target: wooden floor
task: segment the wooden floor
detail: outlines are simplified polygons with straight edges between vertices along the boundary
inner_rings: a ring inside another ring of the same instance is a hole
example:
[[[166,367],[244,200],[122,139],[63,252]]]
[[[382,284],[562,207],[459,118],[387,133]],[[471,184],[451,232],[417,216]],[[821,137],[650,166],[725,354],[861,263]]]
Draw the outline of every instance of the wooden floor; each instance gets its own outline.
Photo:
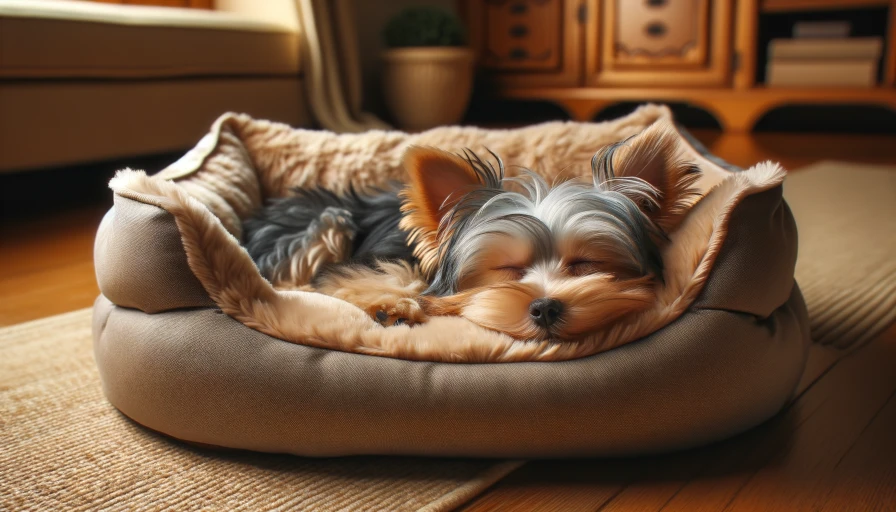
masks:
[[[848,355],[816,346],[798,399],[773,420],[729,441],[701,449],[659,457],[613,460],[531,461],[466,507],[470,511],[499,510],[621,511],[810,510],[896,511],[896,326],[875,341]],[[11,220],[5,213],[0,232],[0,325],[8,325],[89,306],[98,293],[92,270],[93,235],[107,207],[107,201],[98,201]],[[777,160],[790,170],[828,159],[896,165],[896,136],[763,134],[749,135],[726,135],[713,132],[696,132],[697,136],[717,155],[741,167],[765,160]]]
[[[896,356],[896,325],[878,339],[848,355],[838,354],[835,349],[815,347],[800,396],[774,419],[733,439],[707,447],[664,456],[623,459],[603,459],[531,461],[499,483],[463,510],[470,511],[514,510],[599,511],[896,511]]]

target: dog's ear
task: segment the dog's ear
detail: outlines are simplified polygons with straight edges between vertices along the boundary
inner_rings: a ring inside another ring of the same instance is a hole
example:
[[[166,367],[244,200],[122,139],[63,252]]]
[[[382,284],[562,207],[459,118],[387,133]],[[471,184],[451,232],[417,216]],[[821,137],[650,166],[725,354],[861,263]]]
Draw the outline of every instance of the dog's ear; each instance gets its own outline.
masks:
[[[421,260],[423,271],[428,274],[436,267],[438,250],[437,233],[444,216],[469,192],[487,186],[499,186],[500,176],[496,173],[487,171],[493,169],[470,153],[467,158],[430,147],[411,146],[406,152],[403,159],[403,165],[409,177],[408,185],[402,192],[403,201],[402,210],[405,214],[401,222],[401,227],[410,233],[409,240],[417,244],[415,255]]]
[[[470,161],[452,153],[429,147],[412,146],[406,152],[403,159],[403,165],[409,176],[409,184],[403,194],[405,201],[403,210],[413,214],[415,227],[431,230],[437,230],[443,216],[467,193],[477,188],[485,186],[482,174],[478,173]]]
[[[699,167],[682,159],[680,142],[681,138],[674,126],[668,121],[661,121],[653,124],[641,133],[611,148],[603,157],[606,161],[602,163],[611,182],[614,178],[637,177],[650,185],[656,191],[652,200],[646,200],[644,191],[623,180],[609,187],[630,196],[641,208],[644,213],[666,232],[673,231],[700,196],[694,185],[699,178]]]

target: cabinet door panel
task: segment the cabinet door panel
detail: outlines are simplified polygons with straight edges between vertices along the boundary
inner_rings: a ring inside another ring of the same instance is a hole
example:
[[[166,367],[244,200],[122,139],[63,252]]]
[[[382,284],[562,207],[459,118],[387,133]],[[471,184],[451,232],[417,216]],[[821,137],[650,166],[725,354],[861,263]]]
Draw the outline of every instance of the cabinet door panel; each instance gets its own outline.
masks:
[[[614,86],[717,86],[727,84],[730,79],[732,0],[589,0],[585,42],[586,80],[591,85]]]

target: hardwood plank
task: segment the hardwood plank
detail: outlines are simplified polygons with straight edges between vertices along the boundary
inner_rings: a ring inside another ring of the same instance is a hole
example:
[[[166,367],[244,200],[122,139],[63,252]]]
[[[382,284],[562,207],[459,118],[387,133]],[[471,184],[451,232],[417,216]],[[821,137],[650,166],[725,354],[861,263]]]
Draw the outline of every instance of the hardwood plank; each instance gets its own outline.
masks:
[[[100,293],[95,279],[92,259],[86,260],[49,268],[45,271],[31,272],[17,276],[0,279],[0,296],[15,296],[14,300],[5,300],[0,303],[0,325],[11,325],[37,318],[58,314],[90,306]]]
[[[808,392],[824,402],[812,416],[800,426],[790,443],[774,453],[770,463],[751,476],[744,486],[737,490],[726,510],[738,511],[761,510],[816,510],[826,503],[828,490],[839,462],[845,457],[896,392],[896,374],[893,370],[896,359],[896,329],[891,329],[888,335],[840,363]],[[896,458],[896,452],[890,452],[890,456]],[[890,486],[896,485],[896,481],[891,481]]]
[[[842,350],[827,346],[813,345],[810,349],[806,365],[797,388],[796,395],[800,396],[820,379],[844,355]]]
[[[625,480],[622,490],[601,508],[601,512],[625,512],[633,510],[659,510],[692,478],[704,467],[710,454],[704,450],[695,450],[682,457],[682,453],[664,456],[629,459],[625,461],[625,471],[616,474]],[[605,461],[608,468],[618,467],[618,461]]]
[[[829,489],[820,510],[825,511],[879,511],[896,509],[896,434],[896,400],[892,394],[886,405],[863,433],[861,437],[845,456],[839,460],[826,483]]]
[[[46,217],[5,224],[0,229],[0,238],[3,249],[0,253],[0,281],[15,276],[44,271],[54,268],[92,259],[92,252],[96,229],[106,210],[104,205],[67,212],[62,212]]]
[[[512,511],[551,510],[575,512],[597,510],[612,499],[622,488],[622,482],[613,481],[601,486],[594,486],[591,471],[582,471],[581,465],[568,463],[563,461],[544,461],[536,466],[524,466],[494,486],[488,493],[460,510],[491,511]],[[595,467],[590,469],[604,475],[608,467],[597,462]]]
[[[733,441],[743,446],[739,453],[721,454],[699,477],[688,483],[665,507],[663,511],[720,510],[815,510],[818,505],[813,497],[834,462],[847,451],[865,426],[883,406],[896,387],[896,373],[892,372],[896,357],[896,329],[892,329],[872,343],[841,361],[780,416],[745,436]]]
[[[107,207],[104,203],[12,222],[4,222],[0,228],[0,309],[0,325],[9,325],[90,306],[99,292],[93,271],[93,242],[97,227]]]

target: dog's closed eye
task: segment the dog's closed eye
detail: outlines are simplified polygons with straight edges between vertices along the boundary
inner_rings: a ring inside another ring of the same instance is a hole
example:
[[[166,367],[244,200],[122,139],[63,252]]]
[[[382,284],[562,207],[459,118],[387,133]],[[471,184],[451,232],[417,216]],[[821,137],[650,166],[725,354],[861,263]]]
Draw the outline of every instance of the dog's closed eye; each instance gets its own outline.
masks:
[[[567,264],[566,270],[569,275],[577,277],[606,271],[605,267],[606,267],[605,263],[601,261],[585,260],[575,260]]]
[[[515,280],[519,280],[523,278],[526,273],[526,269],[522,267],[514,266],[503,266],[492,269],[493,271],[501,273],[505,275],[509,279]]]

